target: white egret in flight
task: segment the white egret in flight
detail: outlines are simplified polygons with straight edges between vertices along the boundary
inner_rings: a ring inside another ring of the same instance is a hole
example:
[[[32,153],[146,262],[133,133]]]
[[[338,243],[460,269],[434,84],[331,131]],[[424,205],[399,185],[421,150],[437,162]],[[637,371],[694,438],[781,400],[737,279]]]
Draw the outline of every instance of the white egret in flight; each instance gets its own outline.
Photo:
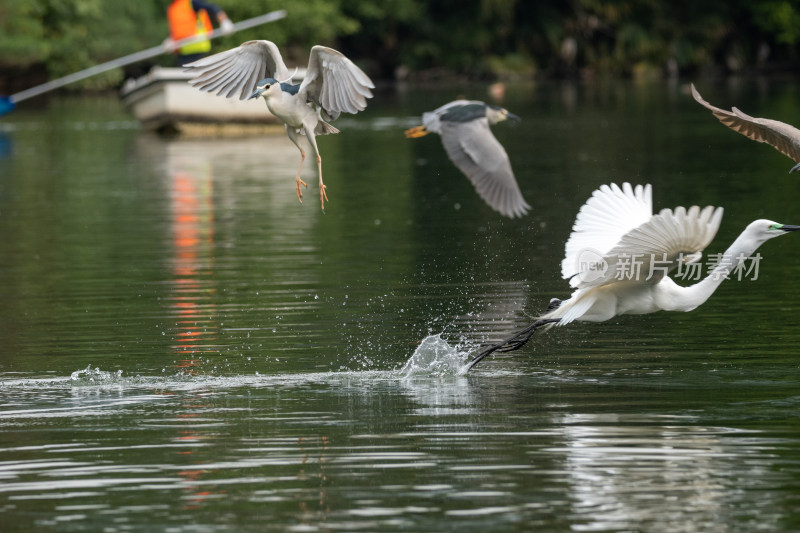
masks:
[[[491,353],[513,351],[523,346],[539,327],[561,326],[576,321],[601,322],[623,314],[644,314],[659,311],[692,311],[707,300],[725,279],[742,268],[745,261],[767,240],[800,228],[761,219],[750,223],[718,260],[716,265],[703,280],[689,286],[680,286],[667,275],[678,267],[685,268],[700,260],[702,250],[711,242],[719,227],[723,212],[721,207],[663,209],[657,214],[652,214],[651,185],[633,187],[624,182],[621,188],[615,184],[601,186],[580,209],[565,248],[565,256],[561,265],[562,275],[575,290],[567,301],[552,300],[547,310],[532,324],[506,340],[487,348],[472,358],[464,370],[469,370]]]

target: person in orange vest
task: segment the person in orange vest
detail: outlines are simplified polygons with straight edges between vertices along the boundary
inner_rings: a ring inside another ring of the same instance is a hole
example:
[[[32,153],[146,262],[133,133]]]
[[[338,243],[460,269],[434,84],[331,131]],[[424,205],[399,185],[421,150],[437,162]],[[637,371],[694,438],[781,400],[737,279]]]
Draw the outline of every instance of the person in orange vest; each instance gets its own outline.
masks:
[[[209,40],[205,39],[177,48],[174,43],[179,40],[213,31],[211,16],[215,17],[223,33],[232,32],[233,24],[223,10],[215,4],[201,0],[172,0],[167,10],[167,16],[169,24],[170,37],[164,41],[164,48],[177,53],[177,65],[181,66],[205,56],[211,49],[211,44]]]

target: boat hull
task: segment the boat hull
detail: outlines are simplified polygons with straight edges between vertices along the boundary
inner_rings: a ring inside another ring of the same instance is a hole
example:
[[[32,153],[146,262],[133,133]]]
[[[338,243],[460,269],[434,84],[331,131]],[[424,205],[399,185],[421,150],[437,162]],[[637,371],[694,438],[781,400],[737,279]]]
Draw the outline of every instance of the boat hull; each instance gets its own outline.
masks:
[[[205,131],[221,129],[238,130],[274,128],[280,125],[280,121],[270,113],[262,98],[242,101],[237,98],[225,98],[212,93],[204,92],[192,86],[188,82],[192,77],[191,73],[179,68],[154,67],[148,74],[139,78],[127,80],[121,91],[121,98],[124,105],[146,129],[167,132],[189,132],[193,130]]]

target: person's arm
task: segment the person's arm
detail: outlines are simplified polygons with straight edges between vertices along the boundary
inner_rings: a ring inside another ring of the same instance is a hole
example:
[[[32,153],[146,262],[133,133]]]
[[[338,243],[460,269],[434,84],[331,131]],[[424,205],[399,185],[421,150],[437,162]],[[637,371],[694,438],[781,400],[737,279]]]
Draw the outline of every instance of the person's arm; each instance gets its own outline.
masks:
[[[202,0],[192,0],[192,7],[195,11],[204,10],[216,19],[222,32],[228,33],[233,30],[233,24],[225,12],[218,5]]]
[[[224,33],[228,34],[233,32],[233,24],[224,11],[220,10],[216,16],[220,26],[220,28]]]

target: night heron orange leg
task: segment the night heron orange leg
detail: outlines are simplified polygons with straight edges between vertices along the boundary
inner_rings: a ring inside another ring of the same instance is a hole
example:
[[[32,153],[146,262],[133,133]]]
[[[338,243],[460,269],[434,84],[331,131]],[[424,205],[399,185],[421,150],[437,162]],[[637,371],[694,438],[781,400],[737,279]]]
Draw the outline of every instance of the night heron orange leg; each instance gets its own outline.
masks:
[[[304,188],[307,188],[307,184],[301,179],[299,177],[296,177],[296,191],[299,202],[302,203],[302,199],[303,195],[301,188],[301,184]]]
[[[302,200],[303,194],[301,188],[301,184],[305,189],[307,185],[300,177],[306,154],[302,147],[300,145],[296,136],[297,135],[295,129],[286,125],[287,135],[299,150],[301,155],[301,159],[296,176],[296,191],[299,202],[302,204]]]
[[[422,137],[430,133],[423,124],[416,127],[405,130],[405,134],[406,138],[417,138]]]
[[[298,199],[301,204],[302,202],[303,192],[302,194],[301,185],[305,188],[307,188],[307,184],[300,178],[300,174],[302,169],[305,157],[305,151],[301,150],[301,161],[297,172],[296,179],[296,190]]]
[[[325,208],[325,202],[328,201],[326,190],[327,187],[323,184],[322,175],[321,156],[317,155],[317,160],[319,180],[320,198],[322,208],[323,212]]]
[[[318,170],[320,197],[321,207],[324,212],[325,208],[325,202],[328,201],[326,191],[326,187],[323,182],[322,175],[322,163],[320,154],[318,149],[314,132],[317,123],[313,124],[304,124],[304,130],[309,144],[313,151],[316,158]]]

